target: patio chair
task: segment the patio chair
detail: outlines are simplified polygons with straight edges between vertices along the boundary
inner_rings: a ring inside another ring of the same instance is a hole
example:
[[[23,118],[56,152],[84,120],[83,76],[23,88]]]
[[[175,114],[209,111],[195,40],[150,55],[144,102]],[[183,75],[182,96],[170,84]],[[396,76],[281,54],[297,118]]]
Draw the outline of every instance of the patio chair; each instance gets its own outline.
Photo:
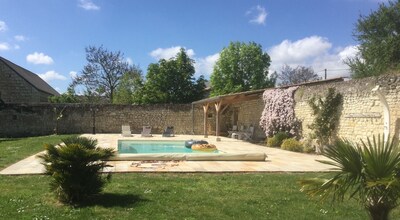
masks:
[[[252,140],[254,133],[254,126],[250,126],[247,131],[243,132],[242,135],[242,139],[245,140]]]
[[[143,126],[143,131],[141,132],[141,136],[144,137],[152,137],[151,131],[152,127],[150,126]]]
[[[228,131],[228,137],[230,137],[231,138],[233,133],[235,133],[239,130],[238,129],[237,125],[233,125],[232,128],[232,130]]]
[[[122,130],[121,135],[124,137],[130,137],[132,136],[131,132],[130,127],[129,125],[122,125]]]
[[[172,126],[167,126],[162,135],[164,137],[174,137],[174,127]]]

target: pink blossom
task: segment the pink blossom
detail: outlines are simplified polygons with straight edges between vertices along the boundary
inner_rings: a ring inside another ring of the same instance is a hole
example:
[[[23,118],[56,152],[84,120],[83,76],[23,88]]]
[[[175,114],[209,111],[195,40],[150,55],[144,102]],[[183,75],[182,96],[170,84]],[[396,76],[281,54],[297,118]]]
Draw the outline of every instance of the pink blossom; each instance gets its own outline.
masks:
[[[298,121],[296,119],[294,110],[295,104],[293,96],[298,87],[290,87],[286,89],[270,89],[266,90],[263,94],[263,99],[265,103],[265,107],[262,113],[260,120],[260,125],[264,130],[266,135],[270,137],[277,133],[277,132],[282,131],[295,135],[296,133]]]

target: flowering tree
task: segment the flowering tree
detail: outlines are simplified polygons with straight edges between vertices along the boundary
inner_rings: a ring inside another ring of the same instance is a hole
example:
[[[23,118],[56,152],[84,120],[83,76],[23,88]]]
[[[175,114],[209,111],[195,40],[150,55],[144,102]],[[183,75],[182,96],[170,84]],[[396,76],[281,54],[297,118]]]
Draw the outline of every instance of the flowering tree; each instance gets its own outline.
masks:
[[[274,89],[266,90],[263,94],[263,99],[265,103],[265,107],[262,113],[260,120],[260,125],[265,132],[266,136],[270,137],[280,131],[288,133],[292,135],[296,135],[298,128],[298,122],[295,116],[294,107],[295,105],[293,96],[294,92],[299,87],[290,87],[286,89]]]

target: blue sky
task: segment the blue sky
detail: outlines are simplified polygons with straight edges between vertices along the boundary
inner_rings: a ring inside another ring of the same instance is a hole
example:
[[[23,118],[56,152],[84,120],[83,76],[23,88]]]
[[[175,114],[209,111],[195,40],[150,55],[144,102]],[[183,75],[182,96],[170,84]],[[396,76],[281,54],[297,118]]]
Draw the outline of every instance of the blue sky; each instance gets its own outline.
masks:
[[[301,65],[310,66],[322,76],[324,68],[328,69],[328,78],[349,75],[348,67],[341,61],[356,54],[357,43],[352,36],[354,26],[360,14],[366,15],[377,9],[382,0],[267,0],[263,1],[243,0],[157,0],[9,0],[0,0],[0,56],[5,58],[37,74],[60,92],[64,92],[74,76],[80,73],[86,63],[84,48],[90,45],[98,46],[102,45],[109,50],[123,52],[126,59],[141,68],[145,73],[149,63],[157,62],[161,58],[171,58],[182,47],[186,48],[187,52],[196,62],[196,75],[204,74],[208,79],[220,51],[232,41],[253,41],[262,45],[263,49],[271,56],[272,61],[270,71],[279,71],[284,63],[294,67]]]

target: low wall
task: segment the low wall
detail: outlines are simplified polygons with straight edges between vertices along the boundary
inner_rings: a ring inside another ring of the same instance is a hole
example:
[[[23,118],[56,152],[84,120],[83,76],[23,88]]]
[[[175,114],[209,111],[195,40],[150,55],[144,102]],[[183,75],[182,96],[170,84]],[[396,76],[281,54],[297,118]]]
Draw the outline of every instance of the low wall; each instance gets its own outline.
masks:
[[[121,133],[121,125],[130,125],[133,133],[141,133],[143,125],[151,125],[153,133],[161,133],[166,126],[174,126],[176,134],[198,134],[203,132],[203,110],[199,107],[194,107],[192,115],[192,105],[105,105],[71,104],[38,104],[34,105],[14,104],[6,104],[0,107],[0,137],[30,136],[52,134],[56,128],[59,134],[72,133],[92,133],[93,129],[93,123],[97,133]]]

